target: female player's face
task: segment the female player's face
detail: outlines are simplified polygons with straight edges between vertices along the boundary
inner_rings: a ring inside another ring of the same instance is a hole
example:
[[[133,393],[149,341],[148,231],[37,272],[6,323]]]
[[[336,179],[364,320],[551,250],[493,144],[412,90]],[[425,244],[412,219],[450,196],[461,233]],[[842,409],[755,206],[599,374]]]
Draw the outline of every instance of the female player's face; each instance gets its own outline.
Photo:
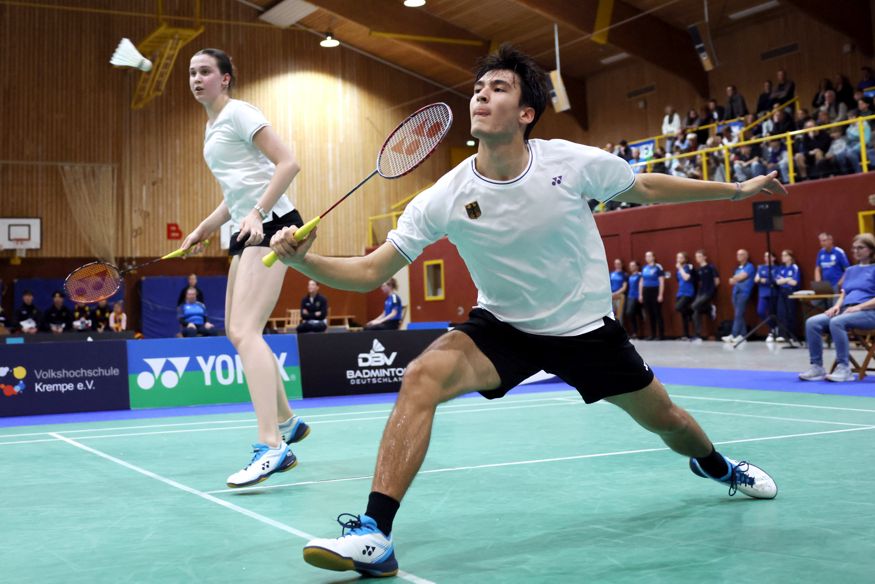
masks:
[[[470,102],[471,128],[471,135],[478,139],[511,137],[518,133],[522,134],[526,124],[532,121],[534,109],[520,105],[521,91],[519,78],[514,72],[506,70],[494,70],[488,72],[475,83],[473,95]]]
[[[196,100],[202,103],[211,103],[221,94],[229,79],[219,71],[215,58],[205,54],[194,55],[190,62],[189,77],[190,88]]]

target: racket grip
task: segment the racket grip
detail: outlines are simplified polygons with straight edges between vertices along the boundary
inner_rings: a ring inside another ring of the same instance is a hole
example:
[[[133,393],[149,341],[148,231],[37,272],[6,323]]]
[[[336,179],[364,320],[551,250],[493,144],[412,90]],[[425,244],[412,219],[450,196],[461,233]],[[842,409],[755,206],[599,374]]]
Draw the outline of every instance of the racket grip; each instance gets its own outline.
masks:
[[[178,249],[165,255],[161,258],[162,260],[178,258],[183,257],[189,254],[193,248],[190,248],[185,250],[181,249]],[[201,242],[204,247],[208,247],[210,243],[210,240],[205,240]]]
[[[299,242],[306,238],[313,229],[319,224],[321,217],[317,216],[306,223],[296,231],[294,237]],[[277,261],[278,257],[275,252],[271,251],[261,259],[264,266],[270,267]]]

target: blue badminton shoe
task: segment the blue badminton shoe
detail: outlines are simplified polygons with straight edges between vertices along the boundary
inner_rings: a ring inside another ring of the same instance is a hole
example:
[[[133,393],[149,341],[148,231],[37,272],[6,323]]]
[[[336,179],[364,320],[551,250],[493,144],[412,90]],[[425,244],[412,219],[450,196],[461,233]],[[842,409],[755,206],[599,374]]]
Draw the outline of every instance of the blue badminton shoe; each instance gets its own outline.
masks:
[[[284,442],[290,445],[299,442],[308,436],[310,432],[310,427],[298,416],[293,416],[293,417],[279,425],[279,428]]]
[[[701,467],[695,458],[690,458],[690,467],[693,473],[700,477],[712,479],[729,486],[729,495],[732,496],[739,491],[748,496],[759,499],[772,499],[777,496],[778,488],[773,478],[760,468],[745,461],[738,462],[723,456],[730,469],[725,476],[718,478],[708,475]]]
[[[398,571],[398,564],[395,557],[392,539],[381,532],[372,518],[366,515],[342,514],[336,519],[343,529],[341,537],[333,539],[313,539],[306,544],[303,551],[303,557],[306,562],[319,568],[336,571],[352,570],[366,576],[375,577],[388,577],[396,575]]]
[[[265,444],[259,443],[253,444],[253,456],[249,464],[239,471],[229,476],[226,481],[227,486],[233,488],[247,487],[264,481],[271,475],[277,472],[285,472],[297,466],[297,459],[287,444],[281,442],[279,447],[271,448]]]

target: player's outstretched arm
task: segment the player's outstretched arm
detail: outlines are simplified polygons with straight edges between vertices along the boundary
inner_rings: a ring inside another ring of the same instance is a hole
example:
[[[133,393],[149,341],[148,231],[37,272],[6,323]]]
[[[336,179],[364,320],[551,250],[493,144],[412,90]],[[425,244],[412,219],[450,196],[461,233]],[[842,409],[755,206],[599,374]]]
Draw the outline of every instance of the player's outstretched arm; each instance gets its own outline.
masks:
[[[343,258],[321,256],[308,251],[316,237],[318,228],[313,230],[301,243],[294,239],[295,227],[286,228],[275,234],[271,241],[271,247],[281,261],[318,282],[339,289],[363,292],[373,290],[408,264],[406,260],[388,241],[367,256]]]
[[[776,194],[787,194],[786,190],[777,178],[777,171],[739,183],[724,183],[691,179],[662,174],[650,173],[638,175],[632,188],[617,197],[617,201],[642,204],[720,200],[741,200],[761,193]]]

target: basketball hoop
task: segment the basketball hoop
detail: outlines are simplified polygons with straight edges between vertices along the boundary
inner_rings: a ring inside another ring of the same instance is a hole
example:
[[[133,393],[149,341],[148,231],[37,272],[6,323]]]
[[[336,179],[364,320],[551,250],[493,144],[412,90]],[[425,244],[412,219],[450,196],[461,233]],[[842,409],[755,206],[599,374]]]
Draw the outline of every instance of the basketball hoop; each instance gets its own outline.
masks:
[[[28,239],[14,238],[10,238],[11,247],[15,250],[15,255],[10,260],[10,265],[20,265],[22,258],[26,258],[26,251],[25,244],[29,241]]]

